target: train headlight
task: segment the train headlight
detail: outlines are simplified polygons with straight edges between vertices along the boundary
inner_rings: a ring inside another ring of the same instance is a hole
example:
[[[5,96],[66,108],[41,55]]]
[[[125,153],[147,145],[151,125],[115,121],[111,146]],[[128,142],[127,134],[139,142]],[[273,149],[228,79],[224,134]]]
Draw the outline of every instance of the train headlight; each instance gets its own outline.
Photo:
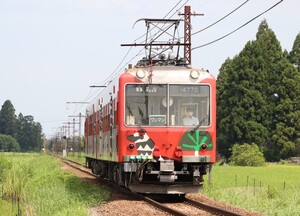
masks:
[[[195,70],[191,70],[190,74],[191,78],[196,79],[198,79],[200,75],[199,71]]]
[[[207,150],[208,146],[206,144],[202,144],[200,148],[202,148],[200,149],[204,151]]]
[[[145,76],[145,72],[143,70],[139,70],[136,72],[136,76],[141,79],[143,79]]]

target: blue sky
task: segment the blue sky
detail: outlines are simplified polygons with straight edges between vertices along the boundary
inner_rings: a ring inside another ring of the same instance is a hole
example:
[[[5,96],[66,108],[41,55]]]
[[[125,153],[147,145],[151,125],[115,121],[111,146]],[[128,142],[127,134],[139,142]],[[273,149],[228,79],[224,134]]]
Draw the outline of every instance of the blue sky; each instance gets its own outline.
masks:
[[[123,43],[132,43],[146,31],[144,23],[138,23],[132,28],[135,21],[141,18],[163,18],[179,1],[178,10],[186,1],[196,13],[204,13],[204,16],[192,17],[192,32],[202,29],[225,15],[244,2],[246,0],[192,0],[188,1],[154,0],[149,1],[143,0],[47,0],[0,0],[0,106],[7,99],[11,100],[16,110],[16,114],[31,115],[42,124],[45,133],[48,137],[54,134],[63,122],[70,121],[69,115],[76,115],[80,112],[84,113],[86,106],[71,104],[67,105],[66,102],[89,101],[95,96],[100,89],[91,89],[89,85],[100,84],[108,78],[111,73],[118,72],[139,52],[140,48],[132,48],[127,57],[117,69],[129,48],[119,46]],[[259,25],[262,20],[266,19],[270,27],[275,33],[283,49],[290,51],[296,36],[300,31],[300,17],[299,13],[300,1],[296,0],[284,0],[282,3],[232,35],[211,45],[192,51],[193,67],[208,69],[216,76],[221,65],[228,57],[232,58],[240,52],[249,40],[254,40]],[[249,20],[278,2],[280,0],[249,0],[243,7],[216,25],[192,37],[192,47],[204,44],[224,35],[240,26]],[[176,14],[171,18],[178,19],[178,11],[174,10],[169,15]],[[134,64],[141,56],[129,62]],[[180,13],[185,9],[181,8]]]

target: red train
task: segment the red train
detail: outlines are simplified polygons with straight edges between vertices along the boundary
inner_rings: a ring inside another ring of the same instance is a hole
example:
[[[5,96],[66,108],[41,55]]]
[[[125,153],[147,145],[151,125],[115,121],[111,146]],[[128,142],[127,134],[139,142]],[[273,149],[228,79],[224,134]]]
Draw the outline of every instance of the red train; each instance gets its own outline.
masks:
[[[85,131],[86,143],[85,147],[87,164],[95,174],[107,178],[136,192],[143,193],[174,194],[198,193],[202,187],[203,177],[207,172],[207,168],[216,161],[216,79],[207,71],[201,70],[178,64],[171,53],[168,58],[161,56],[149,64],[147,60],[142,60],[134,67],[128,69],[114,79],[110,83],[88,108],[85,124]]]
[[[94,173],[129,188],[133,191],[141,193],[175,194],[198,193],[202,187],[203,177],[207,170],[216,159],[216,80],[209,72],[188,66],[187,49],[191,45],[185,37],[185,43],[181,43],[175,36],[170,40],[163,37],[173,35],[168,31],[173,25],[175,33],[179,24],[182,20],[162,19],[139,19],[145,21],[147,29],[145,44],[133,44],[129,46],[144,46],[148,56],[138,62],[136,66],[125,71],[109,83],[104,90],[88,108],[85,124],[86,152],[86,162]],[[180,45],[185,47],[185,60],[179,58]],[[177,54],[170,52],[167,58],[164,54],[166,50],[172,50],[177,46]],[[160,29],[156,36],[150,34],[152,27]]]

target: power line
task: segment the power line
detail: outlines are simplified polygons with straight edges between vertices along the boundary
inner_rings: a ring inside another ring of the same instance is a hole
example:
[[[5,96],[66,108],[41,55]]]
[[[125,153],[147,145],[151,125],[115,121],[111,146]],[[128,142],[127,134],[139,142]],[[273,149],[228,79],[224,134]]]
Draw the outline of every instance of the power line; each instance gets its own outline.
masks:
[[[164,19],[179,5],[182,0],[180,0],[169,12],[162,18]],[[175,11],[176,12],[172,14],[169,18],[173,17],[177,11],[181,9],[189,0],[187,0],[180,8]],[[142,35],[133,41],[135,41],[135,42],[140,39],[146,35],[146,33]],[[154,27],[150,30],[150,31],[154,29]],[[159,33],[159,32],[154,35],[154,36]],[[141,42],[143,43],[146,41]]]
[[[262,15],[266,13],[284,1],[282,0],[278,2],[269,8],[253,18],[248,21],[241,26],[225,35],[212,41],[202,45],[198,46],[197,46],[191,49],[193,50],[207,46],[216,42],[234,33],[240,29],[244,27]]]
[[[108,81],[114,78],[123,71],[123,68],[138,56],[139,56],[143,49],[144,49],[143,47],[140,51],[121,67],[120,67],[127,57],[132,49],[132,47],[131,46],[119,64],[115,69],[105,80],[98,84],[108,85],[106,84],[110,82]],[[92,100],[94,100],[96,98],[95,93],[99,93],[103,91],[105,89],[98,89],[98,90],[92,93],[92,90],[89,92],[87,97],[82,101],[87,101],[93,98]],[[168,16],[182,1],[183,0],[179,0],[175,6],[164,16],[164,18]],[[176,12],[172,14],[170,18],[174,16],[177,12],[179,10],[190,0],[186,0],[180,7],[180,8],[175,11]],[[82,109],[83,105],[79,105],[81,106],[79,108],[75,108],[73,114],[77,112]],[[145,34],[134,40],[135,42],[144,36],[145,36]],[[158,31],[155,35],[159,33]],[[121,70],[118,70],[119,69]]]
[[[140,54],[143,49],[142,49],[133,57],[126,63],[121,67],[120,71],[117,72],[117,71],[120,67],[120,66],[125,60],[129,54],[132,48],[132,46],[127,52],[126,54],[120,63],[116,68],[111,74],[111,75],[102,82],[100,83],[102,84],[113,78],[120,73],[123,69],[123,67],[124,67],[128,64],[134,59],[138,56],[140,55]],[[177,2],[177,4],[163,17],[165,18],[183,1],[181,0]],[[177,12],[179,10],[188,2],[190,1],[188,0],[187,0],[180,6],[181,7],[174,12],[169,18],[173,17]],[[145,34],[144,34],[133,41],[135,41],[135,42],[141,38],[145,36]],[[163,30],[161,30],[154,34],[154,36],[158,34]],[[150,30],[151,31],[154,27]]]
[[[213,26],[221,21],[236,11],[248,2],[250,0],[247,0],[244,2],[236,8],[226,15],[213,23],[204,28],[193,33],[191,34],[193,35],[197,34]]]

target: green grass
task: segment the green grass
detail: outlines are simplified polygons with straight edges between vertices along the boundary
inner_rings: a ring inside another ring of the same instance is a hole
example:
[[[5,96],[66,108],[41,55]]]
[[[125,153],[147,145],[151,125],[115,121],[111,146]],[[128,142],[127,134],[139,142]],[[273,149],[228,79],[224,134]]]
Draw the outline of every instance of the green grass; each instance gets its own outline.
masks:
[[[17,215],[17,206],[12,204],[12,202],[9,202],[5,200],[2,200],[0,197],[0,212],[2,216],[2,214],[5,215]]]
[[[266,215],[299,215],[300,209],[300,166],[284,165],[269,165],[265,167],[246,167],[224,166],[214,166],[212,172],[213,180],[213,184],[209,185],[207,182],[207,176],[206,176],[204,188],[202,193],[220,201],[238,206],[248,210],[262,213]]]
[[[3,184],[4,186],[4,192],[7,194],[15,193],[19,195],[21,199],[21,204],[23,211],[30,215],[87,215],[87,208],[94,205],[102,203],[107,197],[106,192],[98,186],[87,182],[67,172],[62,171],[60,167],[61,162],[54,158],[49,156],[36,154],[5,154],[1,153],[0,155],[12,162],[13,165],[10,170],[6,171]],[[6,214],[10,215],[11,211]],[[6,211],[4,209],[1,213]]]

